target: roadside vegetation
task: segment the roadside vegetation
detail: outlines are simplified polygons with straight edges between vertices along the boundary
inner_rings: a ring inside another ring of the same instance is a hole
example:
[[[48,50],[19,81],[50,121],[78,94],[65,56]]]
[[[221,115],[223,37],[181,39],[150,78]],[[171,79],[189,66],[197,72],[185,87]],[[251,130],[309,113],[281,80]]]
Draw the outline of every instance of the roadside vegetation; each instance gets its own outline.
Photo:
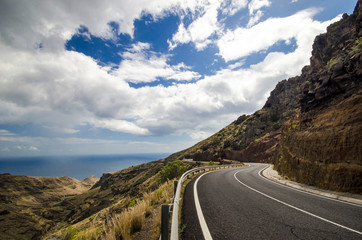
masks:
[[[119,239],[128,240],[133,239],[138,236],[144,227],[147,227],[147,235],[151,237],[151,239],[158,239],[160,232],[160,215],[159,213],[161,204],[170,204],[173,194],[173,181],[165,181],[159,188],[152,192],[145,192],[141,198],[130,200],[128,206],[124,208],[120,213],[117,213],[117,205],[110,207],[112,208],[105,209],[78,223],[56,232],[56,235],[65,240],[99,240],[97,239],[114,240]],[[139,239],[147,239],[142,237]],[[152,223],[151,225],[146,223]]]
[[[170,179],[172,179],[181,176],[186,170],[186,166],[180,160],[176,160],[178,161],[169,162],[161,169],[160,174],[161,181],[164,182]]]
[[[159,172],[145,183],[147,185],[159,185],[155,190],[148,190],[141,192],[138,196],[133,198],[129,196],[123,198],[117,203],[94,214],[78,223],[65,227],[42,238],[47,239],[51,236],[57,236],[62,239],[71,240],[98,240],[102,239],[111,240],[120,239],[124,240],[137,239],[158,239],[160,235],[161,219],[160,213],[162,204],[170,204],[173,196],[174,186],[173,182],[184,172],[192,166],[185,164],[179,160],[178,161],[170,162],[161,168]]]

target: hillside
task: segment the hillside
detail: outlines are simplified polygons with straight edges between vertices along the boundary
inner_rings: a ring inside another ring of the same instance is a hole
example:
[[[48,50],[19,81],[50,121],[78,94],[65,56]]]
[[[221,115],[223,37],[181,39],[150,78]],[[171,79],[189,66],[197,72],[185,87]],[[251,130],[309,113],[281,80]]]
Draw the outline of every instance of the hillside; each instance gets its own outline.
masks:
[[[362,26],[362,4],[359,0],[352,15],[344,14],[343,19],[333,24],[327,28],[327,33],[317,36],[314,43],[310,65],[303,67],[301,75],[279,82],[271,94],[263,108],[248,116],[244,115],[217,133],[190,148],[171,155],[168,160],[180,159],[209,160],[217,160],[221,158],[252,162],[264,162],[275,163],[278,171],[291,179],[329,189],[358,192],[362,192],[362,147],[361,143],[362,121],[361,89],[362,57],[362,34],[360,30]]]
[[[83,181],[79,181],[73,178],[67,177],[31,177],[19,175],[0,174],[0,230],[2,239],[28,239],[39,238],[44,230],[50,228],[58,215],[54,213],[58,210],[55,203],[74,196],[79,195],[87,191],[98,179],[94,176]]]
[[[87,219],[84,224],[89,224],[89,219],[92,215],[97,214],[97,221],[101,224],[105,221],[108,215],[119,213],[128,206],[131,201],[142,196],[143,194],[156,189],[160,184],[158,175],[157,174],[164,164],[161,160],[132,167],[119,171],[110,173],[106,173],[99,179],[95,177],[87,178],[81,181],[68,177],[33,177],[4,174],[0,174],[0,227],[1,239],[40,239],[46,232],[65,229],[72,225]]]

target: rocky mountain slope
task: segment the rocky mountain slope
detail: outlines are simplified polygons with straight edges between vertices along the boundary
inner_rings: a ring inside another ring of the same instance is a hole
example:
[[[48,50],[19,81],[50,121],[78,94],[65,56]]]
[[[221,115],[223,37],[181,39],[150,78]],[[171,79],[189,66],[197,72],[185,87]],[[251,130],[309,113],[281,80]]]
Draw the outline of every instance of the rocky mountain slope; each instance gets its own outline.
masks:
[[[253,162],[266,162],[275,163],[278,171],[291,179],[329,189],[358,192],[362,192],[362,144],[361,140],[362,124],[361,86],[362,60],[362,34],[360,30],[362,26],[362,1],[359,0],[352,15],[344,14],[343,19],[329,26],[326,33],[316,37],[309,66],[304,67],[300,76],[281,81],[272,92],[263,108],[251,115],[240,117],[231,124],[212,136],[190,148],[171,155],[168,160],[187,158],[196,160],[215,160],[222,158]]]

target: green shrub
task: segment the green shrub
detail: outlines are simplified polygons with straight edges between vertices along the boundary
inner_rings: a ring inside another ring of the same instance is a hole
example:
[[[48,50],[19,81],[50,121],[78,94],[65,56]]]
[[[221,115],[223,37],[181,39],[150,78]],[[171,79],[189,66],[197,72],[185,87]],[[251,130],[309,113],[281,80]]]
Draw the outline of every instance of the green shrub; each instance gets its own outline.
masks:
[[[185,172],[186,168],[183,163],[179,160],[176,161],[167,163],[160,171],[160,178],[162,182],[181,176],[182,173]]]
[[[136,203],[135,199],[134,199],[132,200],[131,200],[128,206],[129,207],[133,207]]]
[[[209,164],[209,166],[214,166],[216,164],[212,161],[210,161]]]

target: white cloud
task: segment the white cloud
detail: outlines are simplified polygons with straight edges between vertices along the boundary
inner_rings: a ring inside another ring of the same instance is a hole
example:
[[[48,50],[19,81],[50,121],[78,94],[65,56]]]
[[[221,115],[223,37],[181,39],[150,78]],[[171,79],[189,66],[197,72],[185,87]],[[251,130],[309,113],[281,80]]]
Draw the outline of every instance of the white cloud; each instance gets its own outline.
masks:
[[[15,134],[8,131],[9,130],[0,129],[0,136],[14,136]]]
[[[151,133],[147,130],[147,129],[139,127],[135,124],[131,122],[123,120],[111,119],[104,119],[100,120],[95,120],[91,122],[96,127],[108,129],[112,131],[119,132],[130,133],[140,135],[147,135]]]
[[[264,7],[269,7],[271,4],[272,3],[268,0],[253,0],[248,4],[250,18],[248,23],[247,26],[249,28],[257,23],[261,18],[264,14],[260,9]]]
[[[116,35],[120,33],[125,33],[133,36],[134,26],[134,20],[139,18],[144,14],[151,14],[155,20],[179,8],[178,12],[188,10],[192,12],[205,5],[205,1],[164,0],[153,1],[133,0],[124,0],[120,1],[116,0],[107,1],[107,4],[101,1],[94,1],[90,2],[85,0],[73,1],[62,1],[50,0],[46,1],[38,0],[27,1],[21,0],[5,0],[0,2],[0,37],[2,42],[20,49],[31,51],[38,47],[40,43],[43,47],[43,51],[50,51],[55,52],[64,50],[64,44],[77,30],[81,25],[87,27],[92,35],[98,36],[107,39],[115,39]],[[119,27],[115,29],[108,24],[111,22],[116,23]]]
[[[211,5],[206,6],[202,14],[195,20],[186,28],[185,27],[183,22],[180,23],[178,30],[172,37],[172,40],[169,41],[169,45],[170,49],[174,49],[177,45],[192,42],[194,43],[197,50],[202,50],[211,42],[208,38],[213,34],[218,31],[220,27],[218,23],[218,10],[221,2],[215,1],[209,4]]]
[[[254,14],[254,12],[264,7],[269,7],[271,4],[272,3],[268,0],[251,0],[251,1],[248,6],[250,15]]]
[[[178,31],[168,41],[170,51],[176,47],[181,44],[186,44],[192,42],[195,46],[198,51],[204,50],[208,45],[214,43],[213,37],[221,32],[223,27],[224,27],[222,23],[226,17],[230,17],[239,11],[247,6],[248,0],[208,0],[204,1],[200,1],[199,7],[193,8],[189,8],[188,7],[189,11],[184,12],[181,16],[181,22],[178,27]],[[189,17],[188,13],[191,12],[191,14],[194,18],[192,22],[186,27],[184,21],[185,16]]]
[[[291,53],[269,53],[263,61],[248,68],[242,68],[244,60],[238,60],[227,69],[223,69],[194,83],[182,84],[178,83],[169,87],[160,86],[136,88],[130,87],[129,82],[144,83],[155,81],[160,77],[180,81],[188,81],[201,78],[199,74],[183,63],[172,65],[168,62],[169,56],[151,51],[152,47],[149,43],[136,43],[122,54],[123,60],[119,65],[117,70],[112,71],[110,67],[100,67],[95,60],[83,54],[64,50],[64,44],[76,31],[79,26],[83,25],[89,28],[90,33],[105,38],[111,38],[115,36],[107,24],[112,20],[120,25],[117,31],[133,34],[133,21],[144,13],[151,13],[156,19],[169,11],[180,11],[191,12],[196,18],[187,28],[181,23],[178,31],[170,43],[171,47],[188,42],[194,42],[197,49],[202,49],[212,42],[211,37],[214,33],[220,34],[221,28],[217,21],[218,13],[224,6],[217,1],[145,1],[141,3],[136,0],[116,1],[111,9],[103,3],[78,1],[70,3],[63,1],[35,1],[0,1],[0,124],[21,124],[28,123],[44,127],[54,132],[75,134],[81,126],[88,125],[96,129],[99,128],[139,135],[160,135],[187,134],[196,139],[207,135],[231,122],[241,113],[251,113],[263,104],[269,92],[279,80],[298,74],[301,67],[308,62],[313,40],[316,34],[324,31],[329,22],[313,21],[312,17],[316,11],[309,9],[285,18],[271,18],[248,29],[238,28],[223,35],[217,43],[220,55],[227,61],[236,60],[255,52],[267,49],[278,41],[289,41],[294,38],[297,43],[297,49]],[[51,146],[56,152],[57,144],[114,144],[127,151],[130,146],[127,141],[106,140],[102,139],[31,137],[19,136],[4,129],[0,133],[0,141],[4,144],[1,149],[38,150]],[[246,1],[232,1],[233,7],[223,12],[232,14],[246,6]],[[257,15],[260,8],[268,5],[263,1],[252,6],[252,13]],[[156,150],[135,144],[139,149]],[[42,43],[44,49],[34,49]],[[175,10],[176,6],[182,10]]]
[[[247,25],[248,28],[256,24],[264,14],[261,10],[257,10],[257,12],[255,14],[251,15],[251,16]]]
[[[65,130],[77,129],[80,125],[86,123],[98,128],[104,128],[119,132],[124,132],[142,135],[161,135],[197,131],[211,132],[230,122],[241,113],[250,113],[262,105],[268,93],[279,80],[298,74],[302,66],[308,63],[313,39],[316,34],[323,31],[329,23],[322,23],[311,20],[309,11],[296,14],[303,25],[304,31],[297,24],[291,35],[271,36],[270,45],[281,38],[286,40],[292,37],[296,38],[298,47],[296,51],[288,54],[280,53],[270,53],[264,61],[247,69],[241,68],[242,62],[234,64],[228,69],[220,70],[216,74],[207,76],[195,83],[174,85],[169,87],[159,86],[134,89],[129,86],[124,76],[108,72],[89,57],[77,52],[45,53],[28,53],[1,45],[0,68],[1,75],[0,84],[0,120],[2,124],[27,122]],[[179,74],[191,74],[190,78],[194,76],[187,65],[181,63],[175,66],[167,65],[165,57],[152,54],[148,60],[157,68],[168,73],[162,76],[183,79]],[[144,62],[143,52],[150,49],[149,45],[140,43],[127,52],[130,63]],[[287,27],[288,19],[271,19]],[[271,26],[269,22],[256,25],[249,31],[256,31],[257,26]],[[150,79],[152,71],[143,80]],[[205,129],[205,126],[213,126],[213,129]],[[224,55],[227,60],[233,56]],[[236,47],[233,51],[240,55]],[[304,20],[300,16],[308,16]],[[258,46],[255,51],[262,47]]]
[[[227,61],[238,59],[259,51],[266,50],[279,41],[290,41],[290,39],[295,38],[297,42],[298,47],[303,48],[308,55],[310,53],[314,37],[318,34],[325,31],[327,26],[330,24],[330,21],[322,22],[315,21],[311,18],[317,13],[317,9],[308,9],[299,12],[291,16],[283,18],[270,18],[250,28],[238,28],[233,31],[228,31],[218,40],[217,44],[219,48],[219,54]]]
[[[151,45],[147,43],[137,43],[132,46],[127,52],[122,53],[122,56],[124,59],[120,64],[117,70],[113,71],[112,74],[116,76],[125,81],[135,83],[149,82],[153,82],[160,78],[169,79],[173,79],[177,81],[189,81],[194,80],[200,78],[200,76],[197,72],[189,71],[190,67],[186,66],[183,62],[177,65],[169,65],[167,62],[169,56],[165,55],[158,54],[149,50]]]
[[[31,146],[27,149],[30,151],[38,151],[38,148],[33,146]]]
[[[248,2],[248,0],[232,0],[230,1],[226,1],[222,2],[222,13],[225,15],[233,16],[231,15],[233,15],[241,9],[245,8],[247,6]]]
[[[79,130],[74,129],[70,128],[55,126],[48,126],[44,125],[43,127],[52,131],[55,132],[59,133],[72,134],[79,132]]]

